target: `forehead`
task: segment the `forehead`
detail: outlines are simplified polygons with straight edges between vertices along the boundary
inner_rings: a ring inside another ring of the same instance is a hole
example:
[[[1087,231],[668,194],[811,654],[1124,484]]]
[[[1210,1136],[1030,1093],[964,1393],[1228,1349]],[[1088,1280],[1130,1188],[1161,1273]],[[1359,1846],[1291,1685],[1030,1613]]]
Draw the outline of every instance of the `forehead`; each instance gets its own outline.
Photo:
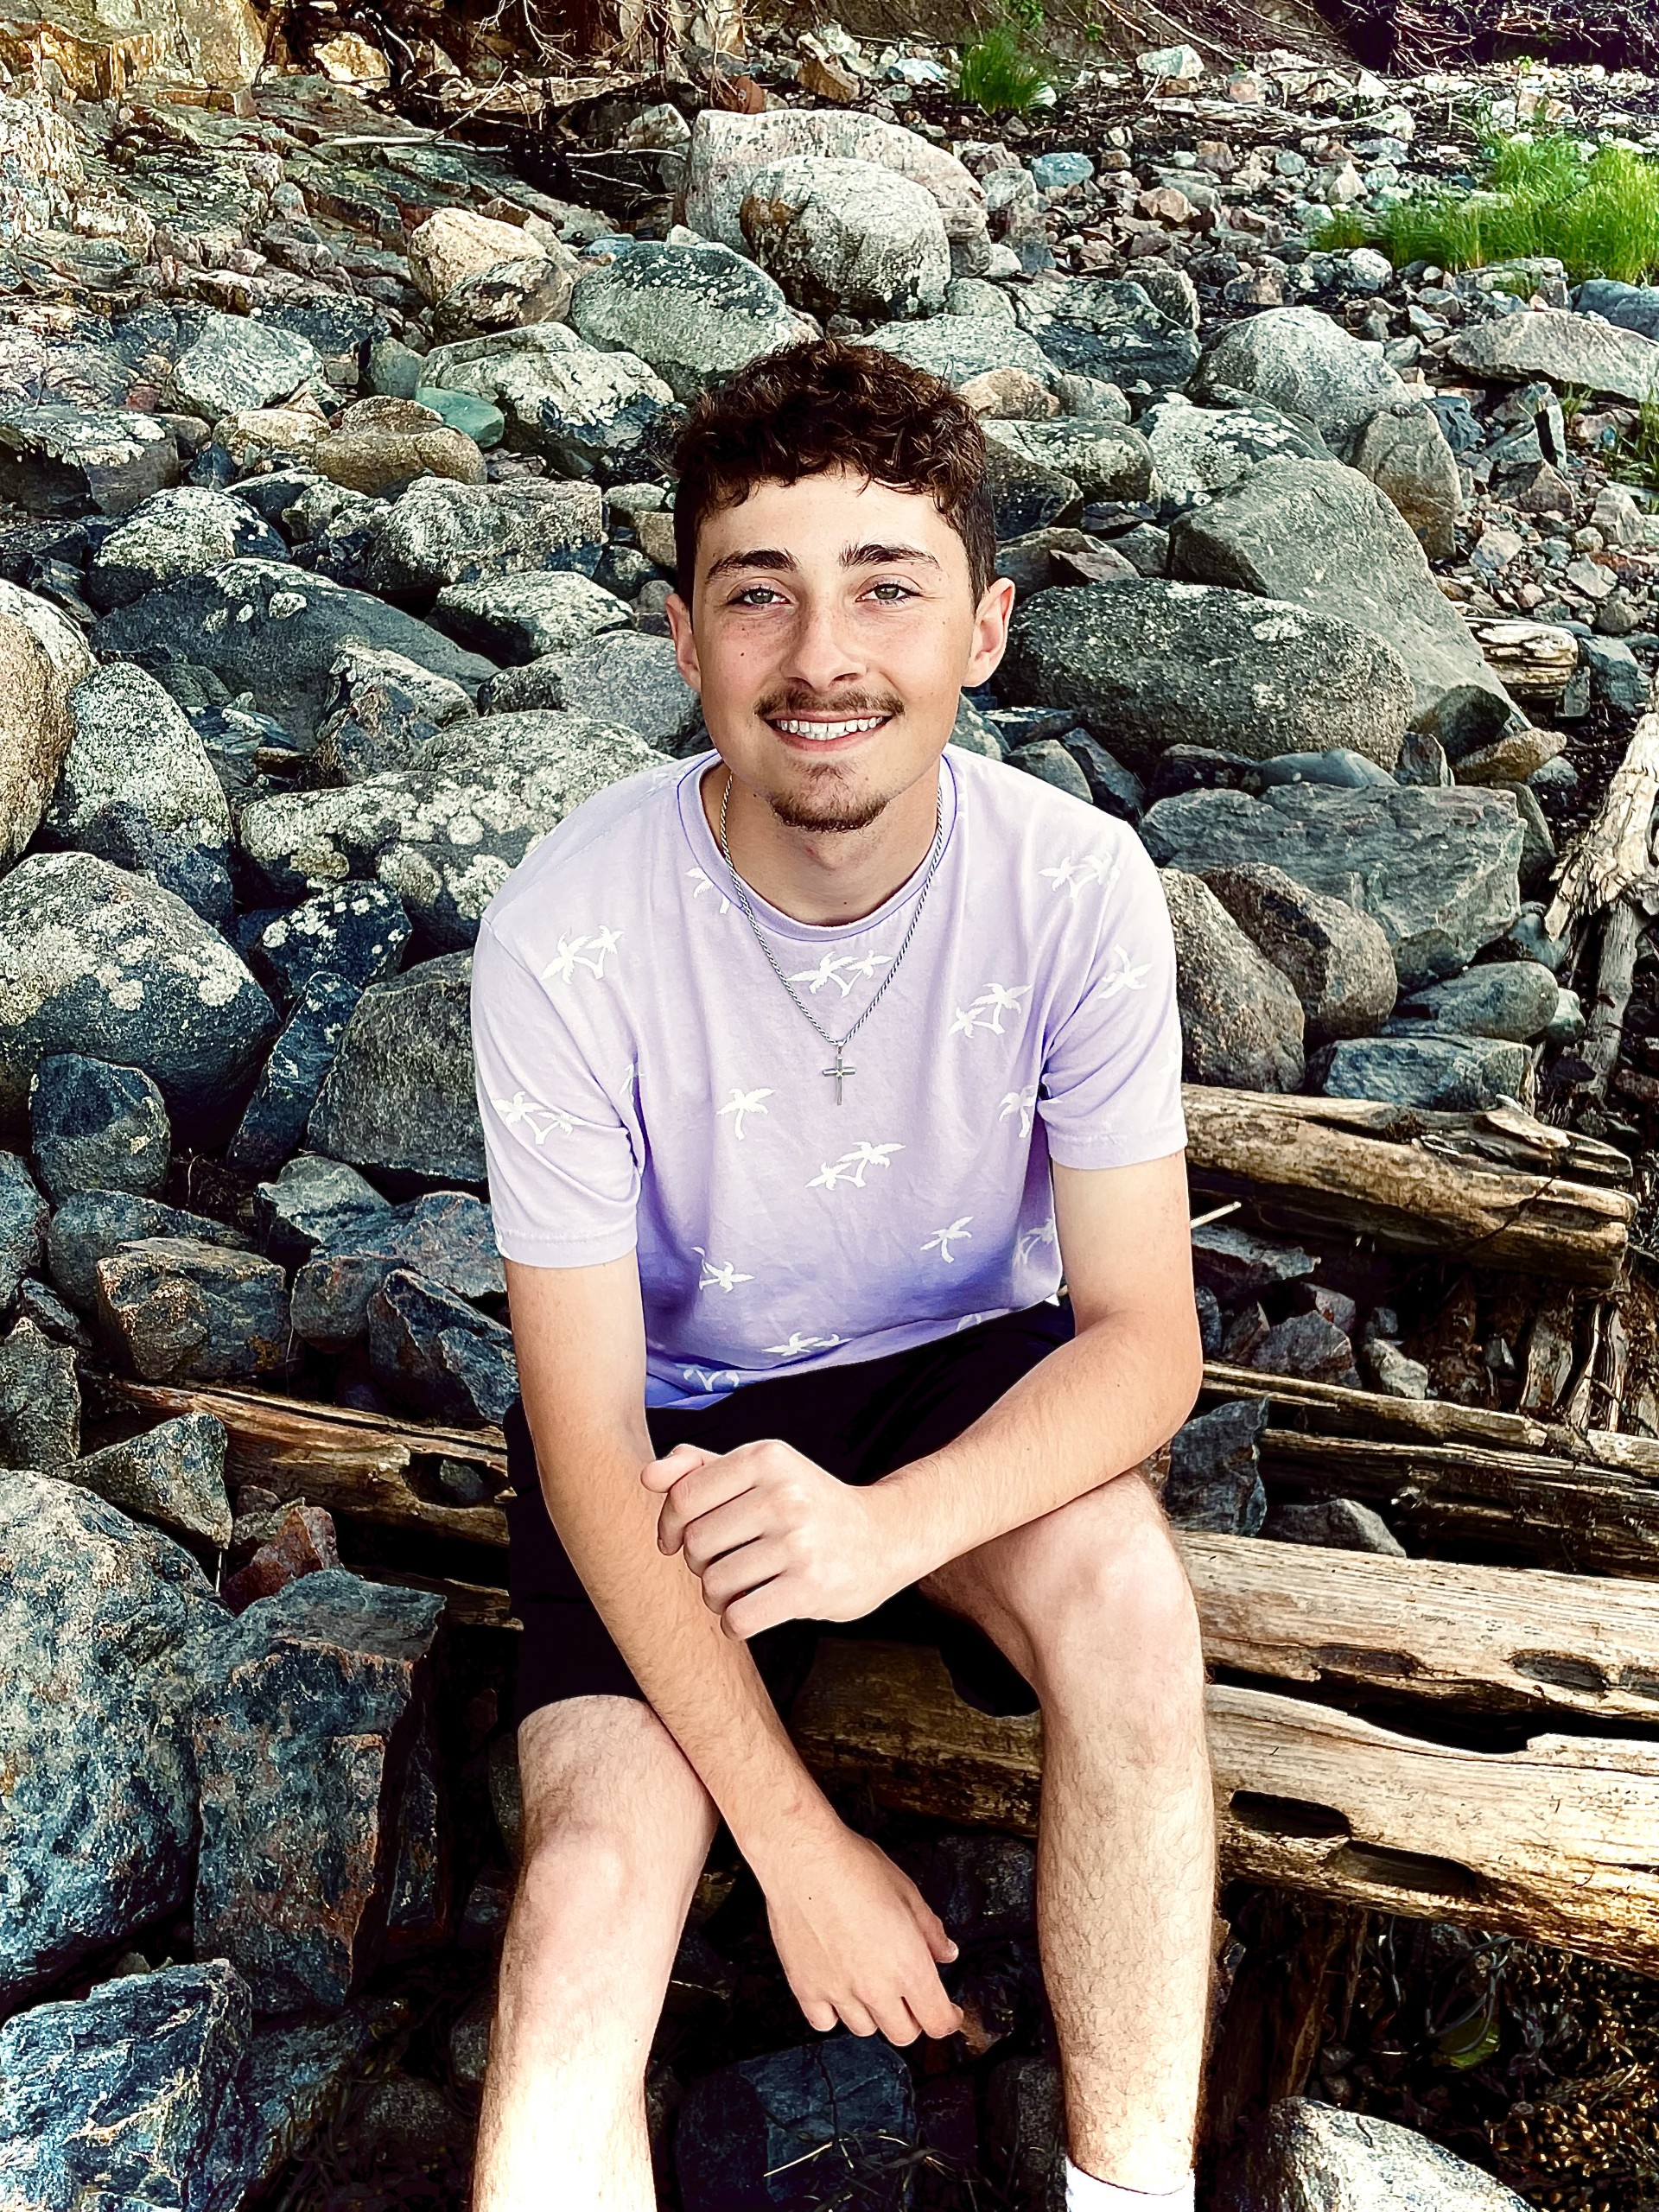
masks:
[[[790,485],[767,480],[756,484],[741,503],[709,512],[702,520],[697,547],[699,570],[734,552],[760,548],[789,554],[803,567],[820,562],[839,565],[846,548],[868,543],[911,546],[932,556],[948,573],[967,569],[963,543],[925,491],[907,491],[872,481],[852,471],[835,470],[798,479]]]

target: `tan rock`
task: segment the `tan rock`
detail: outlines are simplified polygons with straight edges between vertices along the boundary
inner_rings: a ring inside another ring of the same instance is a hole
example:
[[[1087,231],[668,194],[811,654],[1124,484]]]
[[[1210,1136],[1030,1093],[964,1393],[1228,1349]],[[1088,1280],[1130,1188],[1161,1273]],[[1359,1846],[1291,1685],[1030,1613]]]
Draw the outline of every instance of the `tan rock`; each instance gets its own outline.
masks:
[[[861,79],[850,69],[833,57],[810,55],[801,64],[798,80],[803,89],[814,97],[842,107],[859,100],[864,89]]]
[[[67,703],[69,690],[95,664],[78,630],[51,604],[9,583],[0,582],[0,869],[16,860],[35,831],[55,785],[74,730]]]
[[[435,304],[459,283],[499,263],[543,258],[546,252],[540,242],[520,226],[487,218],[461,208],[443,208],[432,214],[412,232],[407,244],[411,280],[429,304]]]
[[[357,33],[345,32],[313,48],[313,58],[324,74],[334,82],[385,86],[391,81],[391,65],[385,54]]]
[[[339,486],[376,496],[427,475],[468,484],[483,483],[486,472],[482,454],[471,438],[439,423],[435,428],[410,432],[373,427],[335,433],[310,449],[309,464]]]
[[[434,410],[413,399],[377,394],[352,402],[343,411],[337,425],[337,432],[358,433],[372,429],[416,435],[442,425],[442,417]]]
[[[658,566],[673,575],[677,563],[674,518],[671,512],[657,511],[638,513],[634,518],[634,527],[641,551]]]
[[[1016,366],[1007,366],[984,372],[958,386],[960,396],[981,416],[996,419],[1041,420],[1058,415],[1060,409],[1059,398],[1030,372]]]
[[[1524,726],[1513,728],[1495,742],[1464,756],[1455,763],[1453,772],[1458,784],[1485,785],[1523,782],[1564,749],[1565,739],[1559,730]]]
[[[214,440],[227,450],[240,468],[278,454],[300,452],[313,448],[330,434],[327,420],[315,401],[297,401],[289,406],[246,410],[224,417],[214,426]]]
[[[99,99],[118,97],[138,79],[213,90],[235,90],[251,85],[264,58],[265,35],[250,0],[50,0],[32,7],[24,3],[0,17],[0,62],[16,74],[37,71],[48,60],[59,67],[70,91],[79,99]]]

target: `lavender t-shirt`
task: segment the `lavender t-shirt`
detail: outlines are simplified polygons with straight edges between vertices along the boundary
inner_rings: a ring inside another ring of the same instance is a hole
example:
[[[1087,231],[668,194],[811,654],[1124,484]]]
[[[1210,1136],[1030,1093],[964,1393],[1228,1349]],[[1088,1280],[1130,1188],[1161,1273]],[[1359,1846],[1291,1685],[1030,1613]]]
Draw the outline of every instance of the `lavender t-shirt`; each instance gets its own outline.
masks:
[[[533,1267],[603,1263],[637,1246],[648,1353],[647,1404],[702,1404],[753,1379],[876,1357],[1046,1299],[1060,1282],[1049,1165],[1105,1169],[1169,1155],[1185,1145],[1173,936],[1154,867],[1128,826],[1024,772],[950,746],[941,760],[944,849],[905,961],[846,1053],[842,1103],[824,1072],[835,1057],[784,991],[745,919],[698,792],[712,753],[642,772],[581,804],[514,868],[485,911],[474,960],[471,1020],[496,1236],[504,1255]],[[926,861],[879,910],[849,925],[804,925],[750,893],[751,906],[796,990],[837,1039],[870,1002],[911,921]]]

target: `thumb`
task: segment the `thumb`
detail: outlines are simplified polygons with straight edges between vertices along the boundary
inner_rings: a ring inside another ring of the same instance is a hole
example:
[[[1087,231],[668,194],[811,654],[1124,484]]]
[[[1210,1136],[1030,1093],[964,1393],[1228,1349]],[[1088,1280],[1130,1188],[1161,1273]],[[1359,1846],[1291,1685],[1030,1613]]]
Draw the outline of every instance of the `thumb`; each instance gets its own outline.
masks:
[[[674,1446],[667,1454],[646,1463],[641,1469],[641,1482],[648,1489],[664,1492],[678,1478],[715,1456],[691,1444],[683,1442]]]

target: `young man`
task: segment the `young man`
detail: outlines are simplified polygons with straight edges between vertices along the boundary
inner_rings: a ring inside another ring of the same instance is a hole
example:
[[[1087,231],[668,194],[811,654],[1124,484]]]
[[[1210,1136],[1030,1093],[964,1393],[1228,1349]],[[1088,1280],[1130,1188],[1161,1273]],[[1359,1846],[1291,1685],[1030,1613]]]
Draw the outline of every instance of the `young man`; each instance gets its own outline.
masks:
[[[651,2212],[642,2076],[688,1904],[721,1815],[764,1891],[779,1960],[809,2026],[907,2043],[961,2024],[938,1973],[956,1947],[910,1878],[835,1813],[792,1748],[782,1718],[825,1624],[937,1641],[963,1694],[987,1711],[1042,1711],[1045,1747],[1037,1887],[1039,1947],[1065,2082],[1071,2212],[1192,2204],[1192,2136],[1209,1980],[1214,1843],[1196,1611],[1143,1462],[1185,1418],[1202,1372],[1191,1280],[1172,937],[1156,874],[1130,829],[1037,779],[948,745],[963,688],[984,682],[1002,656],[1014,587],[997,579],[981,429],[950,388],[876,350],[823,342],[758,360],[694,408],[681,444],[673,636],[715,750],[631,779],[582,805],[515,870],[485,913],[474,966],[474,1032],[496,1227],[506,1263],[523,1399],[509,1415],[512,1601],[524,1625],[518,1709],[526,1847],[503,1964],[477,2164],[477,2212]]]

